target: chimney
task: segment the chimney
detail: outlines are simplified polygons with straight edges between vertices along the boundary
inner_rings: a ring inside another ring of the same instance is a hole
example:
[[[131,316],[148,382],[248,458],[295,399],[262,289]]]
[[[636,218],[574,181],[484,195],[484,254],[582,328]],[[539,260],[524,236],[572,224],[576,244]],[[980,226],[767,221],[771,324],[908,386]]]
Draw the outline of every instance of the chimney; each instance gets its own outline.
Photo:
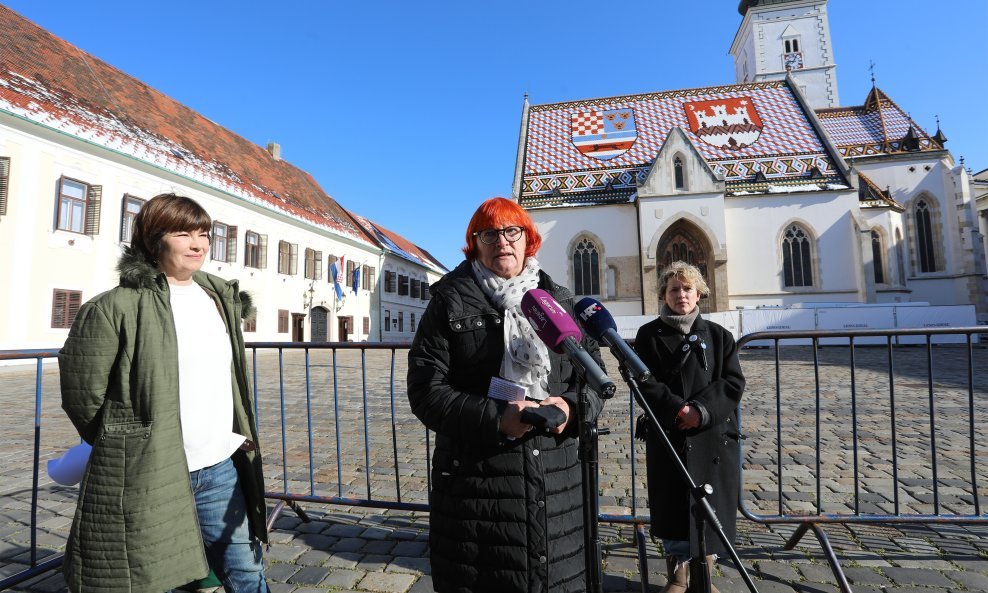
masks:
[[[281,161],[281,149],[280,144],[273,142],[269,142],[267,145],[267,150],[275,161]]]

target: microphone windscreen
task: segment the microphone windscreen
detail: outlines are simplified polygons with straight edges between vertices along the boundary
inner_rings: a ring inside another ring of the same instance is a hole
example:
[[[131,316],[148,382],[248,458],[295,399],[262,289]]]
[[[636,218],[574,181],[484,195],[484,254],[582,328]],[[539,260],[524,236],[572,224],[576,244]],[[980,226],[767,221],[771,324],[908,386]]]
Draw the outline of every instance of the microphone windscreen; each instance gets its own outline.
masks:
[[[521,299],[521,306],[523,314],[532,326],[539,338],[552,350],[557,353],[562,353],[562,345],[569,336],[578,341],[583,337],[575,321],[565,310],[547,291],[540,289],[533,289],[526,292]]]
[[[607,311],[599,301],[589,297],[585,297],[575,304],[575,309],[580,325],[587,333],[593,339],[600,341],[607,330],[612,329],[616,330],[617,327],[612,315]]]

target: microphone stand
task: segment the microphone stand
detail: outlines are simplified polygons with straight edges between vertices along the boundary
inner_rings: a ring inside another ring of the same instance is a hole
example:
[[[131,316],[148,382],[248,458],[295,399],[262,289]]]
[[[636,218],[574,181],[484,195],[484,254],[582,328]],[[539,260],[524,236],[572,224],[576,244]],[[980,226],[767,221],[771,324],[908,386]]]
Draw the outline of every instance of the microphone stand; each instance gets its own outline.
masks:
[[[586,570],[587,593],[603,593],[602,572],[602,551],[599,536],[599,513],[598,434],[608,434],[607,429],[598,429],[596,419],[592,417],[592,412],[588,397],[589,387],[581,381],[581,385],[578,390],[579,398],[579,457],[581,465],[582,480],[584,537],[584,547]]]
[[[751,593],[758,593],[754,583],[744,567],[737,553],[724,532],[715,512],[706,497],[713,493],[713,488],[708,484],[697,486],[669,439],[654,413],[641,393],[638,383],[622,364],[619,368],[622,377],[630,388],[634,398],[649,420],[651,430],[659,436],[659,440],[681,476],[687,484],[694,503],[692,511],[700,554],[698,558],[690,558],[690,585],[688,591],[695,593],[711,593],[711,577],[706,562],[705,532],[708,523],[727,551]],[[650,509],[653,514],[657,509]]]

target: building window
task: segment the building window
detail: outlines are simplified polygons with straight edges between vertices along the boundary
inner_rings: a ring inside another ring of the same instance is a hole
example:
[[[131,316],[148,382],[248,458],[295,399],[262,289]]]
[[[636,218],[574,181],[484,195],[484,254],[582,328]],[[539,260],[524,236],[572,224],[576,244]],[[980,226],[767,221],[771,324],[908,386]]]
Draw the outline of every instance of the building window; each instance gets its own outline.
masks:
[[[896,267],[898,274],[898,285],[904,285],[906,281],[905,264],[905,258],[902,235],[900,229],[896,227],[895,234]]]
[[[420,298],[421,292],[420,293],[421,285],[421,281],[417,279],[411,279],[411,287],[410,296],[417,299]]]
[[[321,251],[316,251],[306,247],[305,252],[304,276],[308,279],[317,280],[321,280],[322,276],[322,255]]]
[[[599,256],[597,247],[591,240],[584,238],[578,242],[572,256],[575,291],[575,295],[600,295],[599,268]]]
[[[397,276],[396,272],[389,271],[385,271],[385,293],[395,293],[397,289],[397,284],[396,280]]]
[[[56,229],[93,236],[99,233],[99,223],[102,186],[89,185],[79,181],[65,177],[61,177],[58,186],[58,207]]]
[[[71,327],[82,303],[82,292],[69,290],[54,289],[53,293],[51,323],[52,328],[66,329]]]
[[[279,247],[278,274],[297,275],[297,244],[289,243],[285,241],[279,241]]]
[[[399,310],[397,319],[398,327],[398,331],[403,333],[404,329],[404,319],[403,312]]]
[[[359,264],[351,260],[346,262],[346,272],[344,284],[348,287],[354,287],[354,270],[359,269]]]
[[[874,273],[874,280],[876,284],[884,284],[886,281],[885,277],[883,253],[884,253],[880,234],[876,231],[872,229],[871,234],[872,250]]]
[[[0,157],[0,216],[6,215],[7,211],[8,190],[10,167],[10,157]]]
[[[398,275],[398,296],[409,296],[409,277],[404,275]]]
[[[782,242],[784,286],[789,287],[805,287],[813,285],[811,241],[806,232],[798,225],[792,225],[785,231]]]
[[[675,189],[680,190],[685,190],[686,188],[684,166],[682,158],[678,155],[673,159],[674,175]]]
[[[138,213],[145,202],[144,200],[128,194],[123,195],[121,211],[122,211],[120,233],[120,241],[126,244],[130,244],[133,231],[134,222]]]
[[[243,332],[247,333],[251,333],[256,332],[256,316],[251,317],[251,318],[243,320]]]
[[[368,291],[373,291],[375,287],[375,267],[364,265],[362,271],[361,288]]]
[[[919,272],[934,272],[938,270],[933,230],[933,217],[929,203],[925,200],[920,200],[917,204],[915,211],[915,218]]]
[[[288,333],[289,329],[289,310],[280,309],[278,312],[278,333]]]
[[[415,331],[415,327],[416,317],[415,313],[410,313],[410,330],[413,334]]]
[[[426,301],[430,299],[429,288],[430,284],[426,281],[422,281],[420,292],[421,292],[421,299]]]
[[[369,336],[370,330],[370,318],[365,316],[364,318],[363,316],[363,335],[368,336]]]
[[[258,269],[265,269],[267,257],[267,236],[251,231],[247,231],[245,238],[245,266]]]
[[[236,261],[237,241],[237,227],[220,222],[213,222],[212,237],[211,259],[215,261],[231,263]]]
[[[390,310],[384,310],[384,324],[383,328],[386,332],[391,330],[391,319]]]

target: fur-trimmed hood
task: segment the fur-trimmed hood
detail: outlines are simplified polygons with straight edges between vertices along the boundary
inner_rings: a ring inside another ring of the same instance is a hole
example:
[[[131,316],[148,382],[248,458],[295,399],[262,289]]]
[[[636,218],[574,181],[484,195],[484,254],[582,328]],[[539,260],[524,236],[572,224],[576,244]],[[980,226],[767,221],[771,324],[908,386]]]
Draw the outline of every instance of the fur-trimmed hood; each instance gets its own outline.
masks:
[[[121,286],[130,288],[143,289],[160,289],[165,287],[167,283],[164,273],[145,257],[141,251],[132,246],[126,246],[117,264]],[[247,291],[239,291],[239,286],[236,280],[228,281],[204,272],[197,272],[194,277],[199,284],[210,290],[214,290],[218,286],[224,283],[239,292],[239,298],[242,307],[241,314],[243,319],[252,319],[257,315],[252,296]]]

